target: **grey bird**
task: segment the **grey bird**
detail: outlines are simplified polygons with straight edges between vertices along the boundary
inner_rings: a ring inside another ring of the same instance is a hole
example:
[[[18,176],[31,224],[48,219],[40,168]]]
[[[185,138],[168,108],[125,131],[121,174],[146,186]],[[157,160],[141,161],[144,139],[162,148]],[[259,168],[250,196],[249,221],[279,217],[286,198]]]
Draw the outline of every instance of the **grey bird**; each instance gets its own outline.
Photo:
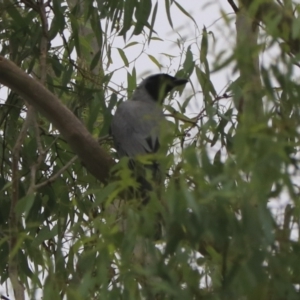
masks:
[[[188,80],[171,76],[167,74],[155,74],[144,79],[134,92],[131,99],[120,104],[117,109],[111,124],[111,134],[113,138],[116,150],[119,158],[126,156],[131,159],[131,168],[134,168],[134,158],[137,156],[157,152],[160,146],[160,125],[164,118],[162,108],[162,104],[168,93],[174,88],[186,84]],[[142,189],[150,190],[151,186],[146,180],[140,177],[137,181],[141,183]],[[153,170],[157,168],[157,163],[152,163]]]

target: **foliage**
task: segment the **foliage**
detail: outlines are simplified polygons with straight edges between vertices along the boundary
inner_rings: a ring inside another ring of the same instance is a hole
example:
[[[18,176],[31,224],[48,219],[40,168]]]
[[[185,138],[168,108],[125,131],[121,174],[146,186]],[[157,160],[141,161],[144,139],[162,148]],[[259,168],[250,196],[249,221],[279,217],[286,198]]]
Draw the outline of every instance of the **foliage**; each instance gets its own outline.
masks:
[[[215,34],[204,27],[192,41],[177,41],[180,53],[180,65],[175,67],[171,54],[169,69],[176,70],[176,75],[191,79],[192,88],[185,92],[172,94],[165,108],[172,121],[165,133],[165,143],[157,156],[167,176],[164,186],[152,192],[150,204],[141,207],[139,199],[124,200],[127,189],[135,185],[124,159],[114,167],[115,176],[106,184],[97,182],[85,169],[59,133],[44,116],[36,112],[30,113],[30,108],[17,93],[3,88],[0,115],[0,261],[1,283],[11,280],[15,270],[10,266],[17,266],[17,275],[30,298],[54,299],[298,299],[300,279],[299,208],[299,151],[300,93],[297,77],[299,51],[295,45],[300,36],[297,4],[287,1],[281,6],[271,1],[242,1],[242,12],[250,17],[237,30],[238,38],[235,46],[208,60],[216,38]],[[108,134],[111,117],[118,103],[131,94],[137,85],[136,60],[143,54],[147,43],[163,42],[155,25],[159,1],[144,0],[68,1],[53,0],[46,3],[29,1],[14,2],[7,0],[0,3],[1,23],[1,55],[13,61],[29,74],[39,80],[75,114],[108,152],[115,158],[115,152]],[[228,83],[228,89],[220,94],[212,79],[213,73],[233,67],[240,74],[238,79]],[[171,8],[176,6],[188,22],[197,23],[178,1],[165,0],[165,15],[172,28]],[[269,66],[263,63],[257,68],[258,57],[276,45],[279,52]],[[113,76],[126,69],[127,88],[114,84]],[[111,64],[118,54],[125,66],[112,71]],[[126,50],[141,47],[140,53],[131,61]],[[118,35],[123,36],[127,46],[121,48],[114,43]],[[286,206],[274,212],[270,204],[284,201]],[[164,67],[157,58],[149,54],[149,58],[160,70]],[[283,14],[274,19],[271,4]],[[229,27],[235,20],[223,15]],[[158,222],[164,233],[157,239]],[[257,42],[257,33],[258,19],[262,28]],[[189,110],[196,107],[197,113],[192,115]],[[142,42],[136,42],[133,36],[139,36]],[[17,192],[13,180],[17,176]]]

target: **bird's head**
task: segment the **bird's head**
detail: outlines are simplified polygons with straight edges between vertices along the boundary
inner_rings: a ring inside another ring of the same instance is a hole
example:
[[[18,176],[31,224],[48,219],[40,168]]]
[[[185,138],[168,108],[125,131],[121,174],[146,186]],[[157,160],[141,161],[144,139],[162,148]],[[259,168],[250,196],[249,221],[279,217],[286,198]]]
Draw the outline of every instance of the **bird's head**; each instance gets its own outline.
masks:
[[[151,96],[151,100],[153,100],[156,102],[162,103],[165,98],[170,91],[174,88],[178,86],[186,84],[188,80],[182,78],[178,78],[171,76],[167,74],[156,74],[150,76],[143,80],[138,89],[141,91],[141,89],[144,89],[147,93],[147,94]],[[140,94],[139,97],[141,96]]]

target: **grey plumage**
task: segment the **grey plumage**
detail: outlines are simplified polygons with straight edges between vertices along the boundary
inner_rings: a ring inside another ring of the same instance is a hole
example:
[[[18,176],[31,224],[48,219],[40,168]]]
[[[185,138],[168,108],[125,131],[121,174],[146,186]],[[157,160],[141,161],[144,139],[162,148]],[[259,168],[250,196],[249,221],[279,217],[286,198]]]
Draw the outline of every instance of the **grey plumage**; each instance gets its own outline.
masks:
[[[119,105],[113,118],[111,126],[111,132],[119,158],[126,156],[133,159],[138,155],[141,155],[149,153],[154,153],[158,150],[160,143],[160,125],[164,118],[161,105],[166,96],[173,88],[187,83],[187,79],[181,79],[165,74],[156,74],[145,78],[134,92],[130,101],[125,101]]]
[[[158,141],[159,129],[159,124],[163,119],[163,115],[160,107],[153,102],[141,101],[139,100],[135,101],[133,100],[124,102],[119,106],[113,119],[111,127],[111,131],[119,157],[127,156],[132,158],[139,154],[155,152],[155,146]]]

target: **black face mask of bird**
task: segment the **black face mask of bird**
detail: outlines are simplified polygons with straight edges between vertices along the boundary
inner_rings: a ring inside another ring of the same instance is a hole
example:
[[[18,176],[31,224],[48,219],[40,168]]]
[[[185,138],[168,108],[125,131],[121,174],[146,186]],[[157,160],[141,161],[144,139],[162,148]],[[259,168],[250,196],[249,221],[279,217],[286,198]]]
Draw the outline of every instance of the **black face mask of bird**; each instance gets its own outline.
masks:
[[[173,88],[186,84],[188,80],[174,77],[167,74],[157,74],[145,78],[134,92],[130,101],[125,101],[119,105],[113,118],[111,126],[111,133],[119,158],[126,156],[130,158],[130,169],[141,169],[136,167],[137,163],[135,158],[142,155],[157,152],[160,146],[160,124],[164,119],[161,104],[167,95]],[[137,180],[140,184],[140,191],[145,202],[147,202],[145,195],[148,191],[152,189],[150,183],[139,171],[136,175]],[[148,167],[152,172],[152,176],[155,178],[159,172],[159,166],[155,161]]]

